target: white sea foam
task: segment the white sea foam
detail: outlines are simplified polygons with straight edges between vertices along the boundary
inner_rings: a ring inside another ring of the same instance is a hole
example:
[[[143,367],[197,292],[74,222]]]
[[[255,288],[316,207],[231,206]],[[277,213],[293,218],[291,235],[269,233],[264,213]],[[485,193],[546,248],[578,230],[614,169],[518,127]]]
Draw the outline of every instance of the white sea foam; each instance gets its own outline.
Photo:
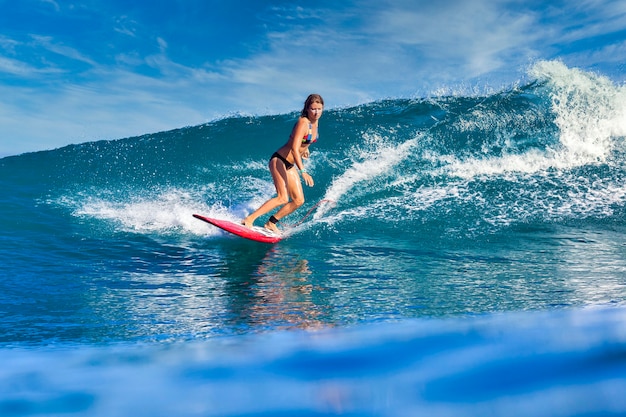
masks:
[[[398,145],[393,145],[386,142],[385,139],[378,135],[364,135],[364,140],[367,145],[361,152],[357,153],[354,160],[348,169],[338,176],[334,178],[331,184],[327,190],[323,199],[337,203],[347,194],[361,183],[368,181],[388,172],[396,165],[407,157],[418,143],[417,138],[408,140]],[[324,205],[319,208],[314,216],[314,220],[318,220],[323,217],[333,205]]]
[[[172,188],[159,192],[153,196],[132,198],[128,201],[116,201],[112,199],[93,197],[79,198],[64,198],[67,206],[69,201],[74,208],[73,214],[77,216],[84,216],[112,222],[122,231],[145,233],[162,233],[183,231],[199,235],[211,235],[219,233],[216,229],[192,217],[194,213],[234,220],[233,215],[220,202],[210,205],[203,202],[202,193],[195,194],[189,191]]]
[[[450,174],[464,178],[499,175],[510,173],[533,173],[550,169],[568,169],[590,164],[605,163],[616,146],[620,146],[621,140],[626,134],[626,87],[616,85],[607,78],[576,69],[572,69],[557,61],[538,62],[529,72],[535,78],[545,81],[555,117],[554,121],[559,130],[558,146],[541,150],[533,149],[521,154],[505,154],[497,157],[475,158],[464,160],[455,157],[445,156],[447,164],[445,170]]]

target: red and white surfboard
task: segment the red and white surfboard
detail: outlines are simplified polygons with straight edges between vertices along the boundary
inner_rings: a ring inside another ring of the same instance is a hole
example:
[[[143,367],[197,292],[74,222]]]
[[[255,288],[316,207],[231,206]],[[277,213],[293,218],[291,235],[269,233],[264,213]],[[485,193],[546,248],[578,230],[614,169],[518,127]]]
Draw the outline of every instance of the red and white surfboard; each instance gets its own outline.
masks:
[[[281,236],[262,227],[254,226],[253,228],[249,228],[241,224],[227,220],[211,218],[193,213],[193,217],[206,222],[224,230],[235,235],[258,242],[269,243],[278,243],[282,238]]]

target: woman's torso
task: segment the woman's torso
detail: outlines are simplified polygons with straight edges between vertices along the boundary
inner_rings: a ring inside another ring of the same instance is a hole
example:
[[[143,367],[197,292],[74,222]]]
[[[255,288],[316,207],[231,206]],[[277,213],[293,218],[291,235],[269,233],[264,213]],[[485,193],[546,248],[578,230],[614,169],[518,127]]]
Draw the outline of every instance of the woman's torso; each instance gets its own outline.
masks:
[[[301,153],[318,140],[319,136],[317,123],[311,123],[307,118],[301,118],[296,124],[293,129],[288,142],[280,148],[277,152],[284,157],[290,162],[294,163],[294,157],[292,153],[292,143],[293,137],[298,129],[298,125],[301,123],[306,123],[306,128],[303,135],[298,139],[300,144],[300,151]]]

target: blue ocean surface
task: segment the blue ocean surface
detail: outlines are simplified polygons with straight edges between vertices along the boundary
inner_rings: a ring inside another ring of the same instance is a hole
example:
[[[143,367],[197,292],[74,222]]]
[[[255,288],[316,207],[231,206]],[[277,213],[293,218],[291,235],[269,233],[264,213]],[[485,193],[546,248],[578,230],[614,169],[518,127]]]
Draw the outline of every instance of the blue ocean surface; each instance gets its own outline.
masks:
[[[320,122],[320,136],[306,165],[316,185],[305,189],[306,205],[282,222],[287,238],[272,246],[235,237],[192,217],[194,213],[238,221],[275,193],[267,167],[268,156],[286,141],[297,115],[237,116],[201,125],[120,140],[92,142],[0,159],[0,405],[0,416],[63,415],[108,416],[307,416],[330,415],[373,416],[589,416],[626,415],[626,89],[604,77],[550,61],[536,63],[523,83],[501,91],[408,99],[387,99],[349,108],[327,110]]]

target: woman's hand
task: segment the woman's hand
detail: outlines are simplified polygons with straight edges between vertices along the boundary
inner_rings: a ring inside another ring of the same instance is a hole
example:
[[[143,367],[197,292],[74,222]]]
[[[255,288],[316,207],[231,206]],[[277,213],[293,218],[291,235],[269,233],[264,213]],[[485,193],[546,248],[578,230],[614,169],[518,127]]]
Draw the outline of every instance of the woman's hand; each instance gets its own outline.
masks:
[[[306,172],[302,172],[302,177],[304,180],[306,185],[310,187],[311,187],[314,185],[314,181],[311,175],[310,175]]]

